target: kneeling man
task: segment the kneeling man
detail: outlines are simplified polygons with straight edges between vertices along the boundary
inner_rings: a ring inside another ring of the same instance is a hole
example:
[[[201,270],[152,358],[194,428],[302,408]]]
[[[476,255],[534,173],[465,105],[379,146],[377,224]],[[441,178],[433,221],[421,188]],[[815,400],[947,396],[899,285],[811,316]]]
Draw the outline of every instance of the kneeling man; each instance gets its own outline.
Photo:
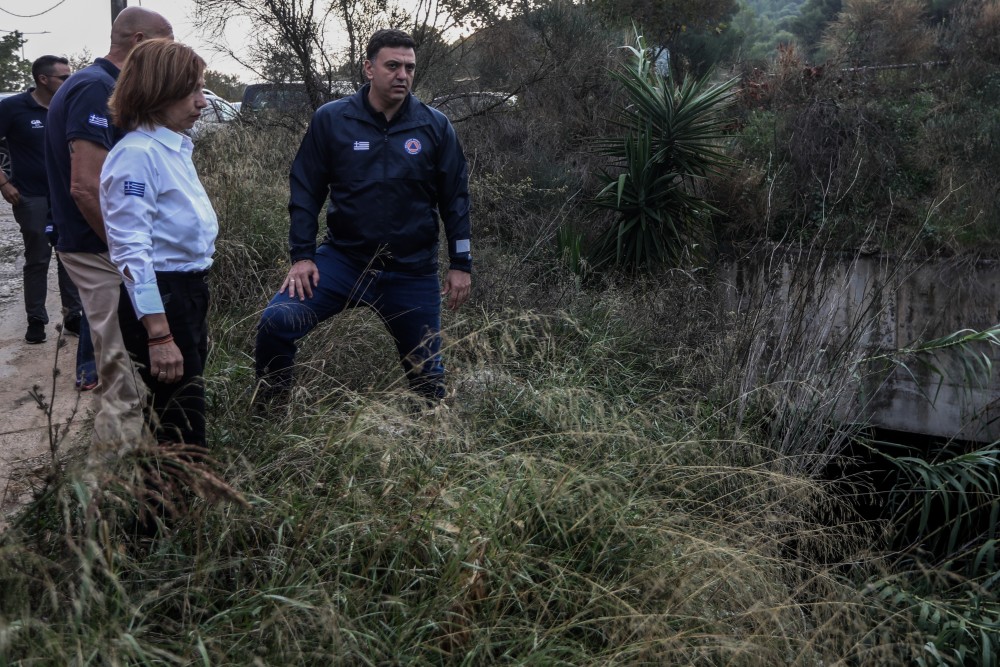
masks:
[[[364,68],[368,83],[352,96],[326,104],[316,111],[293,164],[290,177],[290,249],[292,265],[280,289],[262,314],[257,330],[256,369],[264,393],[271,397],[290,390],[296,343],[322,321],[350,307],[365,305],[376,311],[391,333],[412,389],[429,399],[444,397],[444,370],[440,355],[440,308],[443,295],[453,310],[467,301],[471,287],[470,212],[467,163],[452,125],[442,113],[420,102],[410,91],[415,69],[415,41],[401,30],[379,30],[368,43]],[[445,225],[450,263],[443,289],[439,291],[437,266],[439,214]],[[317,249],[317,216],[328,195],[326,240]]]

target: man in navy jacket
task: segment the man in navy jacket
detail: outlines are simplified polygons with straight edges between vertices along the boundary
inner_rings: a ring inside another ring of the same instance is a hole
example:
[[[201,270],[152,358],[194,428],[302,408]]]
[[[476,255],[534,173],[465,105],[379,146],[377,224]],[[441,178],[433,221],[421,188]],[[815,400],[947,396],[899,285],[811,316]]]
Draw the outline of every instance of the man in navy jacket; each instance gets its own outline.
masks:
[[[315,112],[290,173],[290,253],[292,265],[279,290],[262,315],[257,331],[256,370],[269,399],[290,389],[297,341],[322,321],[348,308],[363,305],[375,309],[391,333],[412,389],[429,398],[444,397],[444,370],[440,355],[440,312],[442,295],[453,310],[467,301],[471,288],[470,213],[467,164],[453,127],[445,116],[410,94],[415,66],[414,40],[401,30],[378,30],[369,41],[364,66],[368,84],[352,96],[326,104]],[[444,223],[448,245],[449,269],[440,293],[437,269],[439,214]],[[326,240],[317,247],[317,216],[328,197]]]

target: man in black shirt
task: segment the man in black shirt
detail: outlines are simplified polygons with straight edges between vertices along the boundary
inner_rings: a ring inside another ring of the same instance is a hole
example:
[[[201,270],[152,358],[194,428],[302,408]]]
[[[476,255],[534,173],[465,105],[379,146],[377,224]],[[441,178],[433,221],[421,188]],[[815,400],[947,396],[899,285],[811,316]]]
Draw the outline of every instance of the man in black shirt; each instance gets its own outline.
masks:
[[[28,325],[25,340],[29,343],[43,343],[46,339],[45,326],[49,320],[46,308],[47,275],[52,252],[46,232],[49,216],[49,188],[45,169],[44,146],[45,127],[49,103],[56,91],[70,75],[70,66],[65,58],[48,55],[33,61],[32,72],[35,86],[28,91],[3,99],[0,103],[0,136],[7,138],[12,167],[10,175],[0,173],[0,195],[11,204],[23,238],[25,262],[23,270],[25,307]],[[82,309],[78,293],[60,261],[58,275],[65,329],[78,334]]]

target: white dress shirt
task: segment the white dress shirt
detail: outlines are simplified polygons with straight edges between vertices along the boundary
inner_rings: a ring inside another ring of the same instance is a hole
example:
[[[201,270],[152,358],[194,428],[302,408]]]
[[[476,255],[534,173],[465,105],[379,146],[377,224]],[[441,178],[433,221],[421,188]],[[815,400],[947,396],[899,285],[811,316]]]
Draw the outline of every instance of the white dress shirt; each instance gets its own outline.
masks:
[[[127,134],[108,154],[101,173],[100,201],[107,233],[110,258],[122,275],[137,316],[165,312],[155,276],[156,271],[186,272],[203,271],[212,265],[218,228],[217,216],[197,175],[192,159],[193,144],[190,138],[159,125],[154,129],[140,128]]]

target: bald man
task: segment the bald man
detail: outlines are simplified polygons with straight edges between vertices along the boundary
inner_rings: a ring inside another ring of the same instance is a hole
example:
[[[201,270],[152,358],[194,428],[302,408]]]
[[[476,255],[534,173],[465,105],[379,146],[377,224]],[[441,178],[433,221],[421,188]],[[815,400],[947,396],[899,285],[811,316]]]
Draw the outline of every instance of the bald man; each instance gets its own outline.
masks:
[[[53,222],[58,235],[56,249],[67,271],[79,290],[82,304],[91,328],[99,381],[95,394],[97,403],[92,436],[95,445],[119,450],[137,443],[143,436],[142,404],[146,393],[128,358],[119,327],[118,312],[121,277],[109,258],[106,234],[100,208],[99,192],[100,174],[106,156],[123,134],[110,123],[107,101],[126,57],[143,40],[162,38],[173,39],[172,26],[161,14],[139,7],[128,7],[121,12],[112,27],[110,50],[107,55],[73,75],[57,92],[50,104],[46,134],[46,168],[52,203]]]

